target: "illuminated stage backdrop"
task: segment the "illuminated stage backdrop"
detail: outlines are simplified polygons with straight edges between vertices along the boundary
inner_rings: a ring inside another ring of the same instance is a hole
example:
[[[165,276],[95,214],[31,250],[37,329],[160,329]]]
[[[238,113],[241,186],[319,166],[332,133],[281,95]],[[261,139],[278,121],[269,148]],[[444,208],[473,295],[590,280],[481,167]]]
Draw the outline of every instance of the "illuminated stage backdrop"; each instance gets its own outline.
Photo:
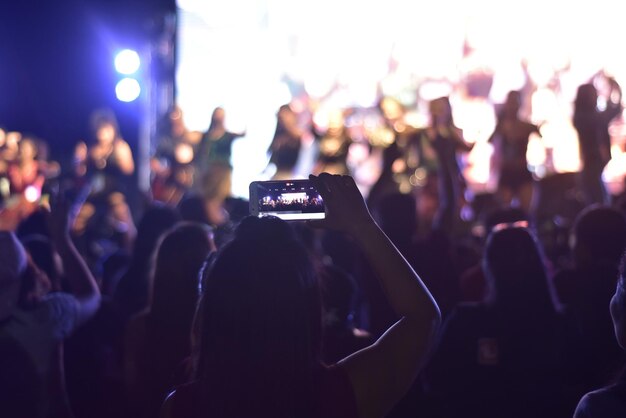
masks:
[[[266,151],[273,134],[277,108],[291,100],[312,99],[321,113],[348,107],[371,107],[376,101],[378,92],[393,96],[409,107],[411,120],[417,125],[424,123],[427,100],[443,95],[450,95],[456,124],[463,129],[466,139],[477,144],[467,158],[466,176],[475,189],[493,188],[489,168],[491,149],[487,140],[495,125],[494,109],[511,89],[521,89],[527,94],[522,116],[540,125],[543,139],[533,138],[529,146],[528,161],[539,177],[551,172],[576,171],[579,167],[577,136],[571,124],[572,104],[577,87],[601,71],[616,78],[626,89],[626,61],[622,31],[625,21],[618,2],[607,0],[573,2],[536,0],[522,2],[445,0],[434,2],[390,0],[235,0],[221,1],[179,0],[179,27],[177,99],[189,129],[207,130],[212,110],[217,106],[225,107],[228,129],[246,132],[246,137],[236,142],[233,148],[233,190],[236,195],[247,196],[247,185],[251,180],[268,178]],[[612,128],[613,158],[605,173],[605,178],[614,184],[626,171],[626,155],[623,149],[625,133],[619,120]],[[372,161],[361,177],[365,183],[372,181],[378,165]],[[306,148],[299,168],[304,175],[311,167]]]

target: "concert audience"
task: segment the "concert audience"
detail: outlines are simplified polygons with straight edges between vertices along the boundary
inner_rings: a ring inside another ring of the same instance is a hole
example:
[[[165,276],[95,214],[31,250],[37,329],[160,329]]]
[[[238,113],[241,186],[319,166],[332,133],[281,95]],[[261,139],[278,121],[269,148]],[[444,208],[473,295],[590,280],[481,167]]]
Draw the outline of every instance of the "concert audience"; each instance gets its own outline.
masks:
[[[459,215],[464,183],[457,157],[471,148],[453,122],[448,97],[430,102],[431,125],[415,130],[390,115],[382,178],[370,191],[369,210],[351,177],[323,175],[311,177],[326,205],[327,219],[306,224],[289,224],[277,219],[246,218],[248,201],[230,197],[230,147],[237,136],[224,130],[224,113],[217,108],[205,138],[186,129],[179,108],[168,114],[166,140],[154,157],[166,171],[154,173],[152,203],[133,213],[127,203],[134,166],[132,151],[121,137],[112,111],[95,112],[93,122],[95,142],[77,146],[73,176],[58,178],[58,166],[46,158],[45,142],[12,131],[0,137],[0,417],[155,417],[231,416],[438,416],[572,417],[621,416],[625,409],[623,331],[625,273],[626,225],[623,198],[614,198],[615,207],[583,205],[611,201],[600,177],[610,155],[607,125],[622,107],[611,101],[602,113],[595,108],[596,90],[592,84],[581,86],[574,116],[584,170],[568,197],[545,189],[528,215],[528,190],[534,180],[526,167],[525,152],[529,133],[537,128],[517,118],[520,96],[511,92],[493,137],[501,160],[499,186],[490,209],[468,221]],[[279,109],[276,132],[269,151],[276,178],[291,178],[308,128],[297,121],[298,114],[287,105]],[[318,137],[321,152],[316,170],[332,167],[348,174],[347,150],[351,142],[343,122]],[[569,256],[565,238],[556,257],[542,251],[560,237],[535,236],[534,224],[568,230],[571,221],[559,224],[556,202],[573,202]],[[305,197],[264,196],[261,203],[269,207],[305,210],[320,204],[317,194]],[[409,181],[419,167],[430,172],[431,181]],[[509,205],[514,194],[523,208],[497,207],[496,198]],[[438,213],[434,220],[423,208],[434,203]],[[440,315],[445,319],[442,334],[435,335]],[[52,213],[41,210],[50,194]],[[611,97],[620,95],[619,86],[611,84]],[[26,190],[35,185],[36,196]]]

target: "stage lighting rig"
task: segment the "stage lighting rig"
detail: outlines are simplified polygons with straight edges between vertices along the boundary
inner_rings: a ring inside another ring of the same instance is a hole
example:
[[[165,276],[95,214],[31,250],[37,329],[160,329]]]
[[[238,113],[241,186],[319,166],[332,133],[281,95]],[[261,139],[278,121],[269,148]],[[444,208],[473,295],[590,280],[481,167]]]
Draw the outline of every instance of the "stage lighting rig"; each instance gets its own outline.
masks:
[[[118,82],[115,88],[116,96],[120,101],[125,102],[131,102],[137,99],[140,95],[141,91],[141,87],[138,81],[133,78],[125,77]]]
[[[135,77],[141,66],[141,60],[139,55],[136,51],[129,49],[123,49],[114,57],[114,65],[117,72],[125,77],[118,81],[115,87],[116,97],[123,102],[131,102],[137,99],[141,93],[141,86],[139,82]]]

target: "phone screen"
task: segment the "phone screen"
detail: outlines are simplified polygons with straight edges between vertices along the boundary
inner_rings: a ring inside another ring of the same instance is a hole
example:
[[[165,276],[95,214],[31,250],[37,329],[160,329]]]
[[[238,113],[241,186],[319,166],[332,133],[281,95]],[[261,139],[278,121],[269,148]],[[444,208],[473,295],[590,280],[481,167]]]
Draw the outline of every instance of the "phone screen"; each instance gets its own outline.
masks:
[[[254,216],[275,216],[285,220],[296,220],[323,219],[325,216],[325,210],[322,198],[309,180],[288,180],[284,181],[272,181],[252,182],[250,185],[250,213]]]

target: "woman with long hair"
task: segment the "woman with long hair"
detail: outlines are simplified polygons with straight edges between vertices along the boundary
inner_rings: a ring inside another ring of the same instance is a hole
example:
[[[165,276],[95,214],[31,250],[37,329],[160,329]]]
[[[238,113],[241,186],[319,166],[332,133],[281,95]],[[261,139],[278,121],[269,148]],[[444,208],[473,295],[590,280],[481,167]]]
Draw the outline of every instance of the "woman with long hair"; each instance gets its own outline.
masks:
[[[608,203],[608,195],[602,177],[603,170],[611,158],[611,140],[608,128],[611,121],[619,115],[623,109],[621,104],[622,94],[620,86],[613,78],[608,79],[611,90],[605,109],[599,111],[597,107],[598,92],[592,83],[584,84],[578,88],[574,104],[573,124],[578,134],[580,156],[582,164],[581,175],[581,186],[586,204],[601,203]]]
[[[519,417],[548,417],[561,416],[564,406],[558,392],[563,389],[561,358],[563,330],[538,243],[526,227],[514,224],[498,224],[488,239],[483,260],[483,267],[488,283],[488,295],[482,303],[460,304],[446,320],[439,347],[428,370],[426,379],[430,395],[440,400],[446,416]]]
[[[399,319],[376,343],[328,367],[321,362],[321,302],[317,276],[305,249],[287,223],[276,218],[247,218],[242,221],[233,240],[221,249],[203,281],[203,293],[197,317],[199,344],[196,379],[193,383],[179,388],[168,398],[162,411],[163,417],[233,417],[256,416],[289,417],[383,417],[412,384],[430,349],[440,318],[439,309],[421,280],[372,219],[352,177],[323,174],[309,177],[326,203],[326,218],[310,224],[349,233],[360,246],[380,278],[380,283]]]
[[[454,123],[450,101],[448,97],[441,97],[433,100],[429,103],[430,119],[430,125],[417,133],[417,137],[419,152],[419,165],[425,172],[434,174],[437,178],[439,207],[434,220],[434,226],[448,232],[453,232],[456,220],[459,216],[459,202],[463,197],[463,192],[466,184],[456,155],[461,152],[468,152],[472,150],[474,144],[469,144],[464,140],[462,131]]]
[[[534,133],[540,135],[538,126],[520,119],[519,112],[521,105],[521,94],[517,91],[510,91],[502,110],[498,116],[496,127],[488,141],[494,145],[494,156],[493,160],[498,177],[498,187],[497,192],[503,205],[511,205],[515,198],[518,206],[527,211],[529,210],[532,197],[533,185],[533,178],[528,166],[526,156],[530,135]]]
[[[188,378],[188,359],[191,353],[191,332],[193,319],[199,294],[199,273],[208,255],[215,249],[211,236],[211,230],[207,226],[193,223],[182,223],[171,230],[165,235],[156,252],[150,305],[147,311],[134,318],[128,325],[126,334],[125,367],[126,380],[128,392],[131,396],[131,404],[137,407],[134,416],[156,417],[164,396],[177,384],[186,382]]]

